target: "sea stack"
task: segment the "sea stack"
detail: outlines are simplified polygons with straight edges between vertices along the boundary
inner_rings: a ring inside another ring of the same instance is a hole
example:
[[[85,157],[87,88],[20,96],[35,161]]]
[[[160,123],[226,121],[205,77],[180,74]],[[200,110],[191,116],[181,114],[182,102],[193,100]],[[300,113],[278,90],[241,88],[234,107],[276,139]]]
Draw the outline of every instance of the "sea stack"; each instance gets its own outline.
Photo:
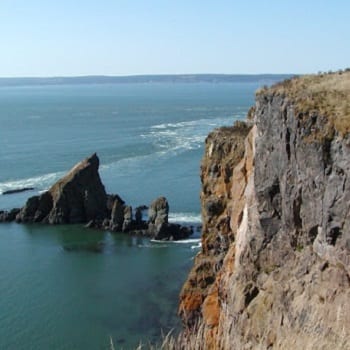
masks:
[[[68,174],[54,184],[50,189],[39,196],[30,197],[26,204],[21,210],[15,219],[19,222],[42,222],[52,224],[85,223],[91,220],[103,220],[107,215],[107,196],[98,172],[99,164],[99,160],[96,154],[94,154],[77,164],[68,172]]]
[[[245,125],[241,123],[232,127],[215,130],[208,136],[201,170],[202,190],[201,194],[203,225],[202,247],[181,293],[179,311],[186,328],[182,335],[187,344],[196,344],[191,348],[216,349],[348,349],[350,336],[350,90],[350,71],[295,78],[257,92],[255,105],[250,111]]]

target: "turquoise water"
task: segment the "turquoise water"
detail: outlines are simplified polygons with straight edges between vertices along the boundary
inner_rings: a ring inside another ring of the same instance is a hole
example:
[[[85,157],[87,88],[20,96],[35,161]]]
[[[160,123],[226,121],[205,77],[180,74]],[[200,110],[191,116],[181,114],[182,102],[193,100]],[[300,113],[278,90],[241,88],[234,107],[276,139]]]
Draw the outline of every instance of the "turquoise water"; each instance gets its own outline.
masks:
[[[36,187],[34,191],[13,195],[0,195],[0,209],[6,209],[22,205],[28,197],[46,189],[77,162],[96,151],[100,159],[100,173],[108,193],[117,193],[130,205],[148,204],[159,195],[167,196],[170,204],[170,221],[200,224],[199,192],[200,188],[199,171],[205,137],[215,127],[232,124],[234,120],[242,119],[253,102],[254,91],[263,83],[258,81],[253,83],[207,84],[165,84],[82,85],[19,87],[0,87],[0,193],[6,190],[26,186]],[[108,349],[111,336],[116,349],[133,349],[140,340],[157,341],[162,329],[166,332],[179,326],[176,311],[179,292],[198,250],[198,238],[188,242],[161,244],[144,239],[84,229],[79,226],[66,226],[18,225],[14,223],[0,225],[0,349]]]

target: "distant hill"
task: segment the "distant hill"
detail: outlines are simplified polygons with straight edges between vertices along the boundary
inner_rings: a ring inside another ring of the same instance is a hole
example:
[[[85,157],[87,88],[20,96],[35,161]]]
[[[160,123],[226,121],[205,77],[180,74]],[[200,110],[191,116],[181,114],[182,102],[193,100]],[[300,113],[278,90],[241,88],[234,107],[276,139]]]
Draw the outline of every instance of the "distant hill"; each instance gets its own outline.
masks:
[[[145,75],[123,76],[91,76],[69,77],[48,77],[4,78],[0,78],[0,86],[17,86],[40,85],[54,85],[87,84],[108,84],[153,83],[199,83],[203,82],[210,83],[221,83],[244,82],[252,82],[261,81],[262,85],[272,83],[292,77],[294,74],[284,74],[280,75],[274,74],[244,75],[217,74],[185,74],[183,75]]]

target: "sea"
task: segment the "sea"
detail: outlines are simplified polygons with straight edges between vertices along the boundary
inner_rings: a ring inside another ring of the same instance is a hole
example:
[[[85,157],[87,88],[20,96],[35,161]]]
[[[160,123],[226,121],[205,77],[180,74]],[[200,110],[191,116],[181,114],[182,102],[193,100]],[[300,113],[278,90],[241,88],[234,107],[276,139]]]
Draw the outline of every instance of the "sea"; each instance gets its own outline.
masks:
[[[23,206],[27,198],[46,190],[78,162],[96,152],[100,160],[100,176],[108,193],[120,195],[131,206],[147,205],[158,196],[166,196],[170,207],[169,221],[194,226],[196,231],[190,239],[177,242],[156,242],[126,234],[96,231],[79,225],[48,226],[40,224],[27,225],[12,223],[0,224],[0,349],[31,350],[96,349],[134,349],[140,344],[155,344],[168,332],[176,333],[182,323],[177,316],[178,295],[200,247],[200,166],[206,136],[213,129],[245,118],[248,109],[254,102],[254,93],[261,85],[273,83],[256,78],[251,81],[218,83],[169,83],[81,84],[0,86],[0,210]],[[4,191],[33,186],[31,191],[8,195]]]

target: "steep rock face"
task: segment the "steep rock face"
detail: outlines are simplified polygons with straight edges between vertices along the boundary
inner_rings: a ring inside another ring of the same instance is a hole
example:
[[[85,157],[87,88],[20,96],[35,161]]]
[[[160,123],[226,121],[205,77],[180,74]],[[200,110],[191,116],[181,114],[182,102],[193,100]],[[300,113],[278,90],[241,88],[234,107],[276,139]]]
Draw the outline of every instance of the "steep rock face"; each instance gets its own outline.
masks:
[[[350,182],[350,138],[347,131],[350,120],[346,121],[336,107],[329,108],[334,100],[328,98],[329,80],[339,79],[331,75],[317,80],[318,86],[310,85],[314,80],[297,79],[293,86],[306,85],[299,96],[297,91],[279,86],[257,93],[255,109],[252,114],[253,126],[242,144],[245,150],[236,156],[241,160],[230,163],[232,176],[226,187],[222,176],[213,176],[206,166],[202,168],[203,245],[181,294],[180,312],[187,330],[184,334],[189,344],[196,343],[198,348],[209,349],[294,349],[303,347],[307,349],[346,349],[350,338]],[[215,131],[208,139],[214,140],[214,145],[207,145],[203,163],[213,165],[218,158],[221,168],[226,164],[230,153],[220,154],[220,145],[224,137],[214,137],[221,131]],[[318,110],[316,101],[319,93],[329,106]],[[339,78],[345,88],[350,81],[350,72]],[[312,99],[312,110],[300,103]],[[225,227],[222,212],[227,217]],[[209,151],[208,147],[216,151],[215,155]],[[347,109],[350,105],[345,103],[343,111]],[[232,147],[235,140],[229,138]]]
[[[17,216],[17,221],[22,222],[45,222],[51,224],[74,223],[83,223],[92,220],[104,219],[107,215],[107,198],[105,190],[98,173],[99,159],[95,153],[92,156],[82,161],[73,167],[68,174],[57,182],[46,192],[39,196],[30,197],[26,204]]]
[[[201,313],[201,306],[208,294],[217,294],[214,283],[217,272],[221,269],[224,258],[231,243],[234,239],[233,232],[230,226],[232,208],[230,204],[232,200],[231,190],[234,178],[238,175],[233,173],[233,169],[241,162],[245,151],[244,141],[251,128],[245,123],[240,121],[232,127],[226,127],[215,130],[206,138],[205,153],[201,166],[201,175],[202,187],[201,198],[203,223],[202,232],[202,252],[196,256],[195,265],[182,289],[180,297],[180,313],[188,326],[193,327]],[[211,298],[213,311],[211,316],[212,320],[211,324],[217,323],[218,313],[217,301]]]

